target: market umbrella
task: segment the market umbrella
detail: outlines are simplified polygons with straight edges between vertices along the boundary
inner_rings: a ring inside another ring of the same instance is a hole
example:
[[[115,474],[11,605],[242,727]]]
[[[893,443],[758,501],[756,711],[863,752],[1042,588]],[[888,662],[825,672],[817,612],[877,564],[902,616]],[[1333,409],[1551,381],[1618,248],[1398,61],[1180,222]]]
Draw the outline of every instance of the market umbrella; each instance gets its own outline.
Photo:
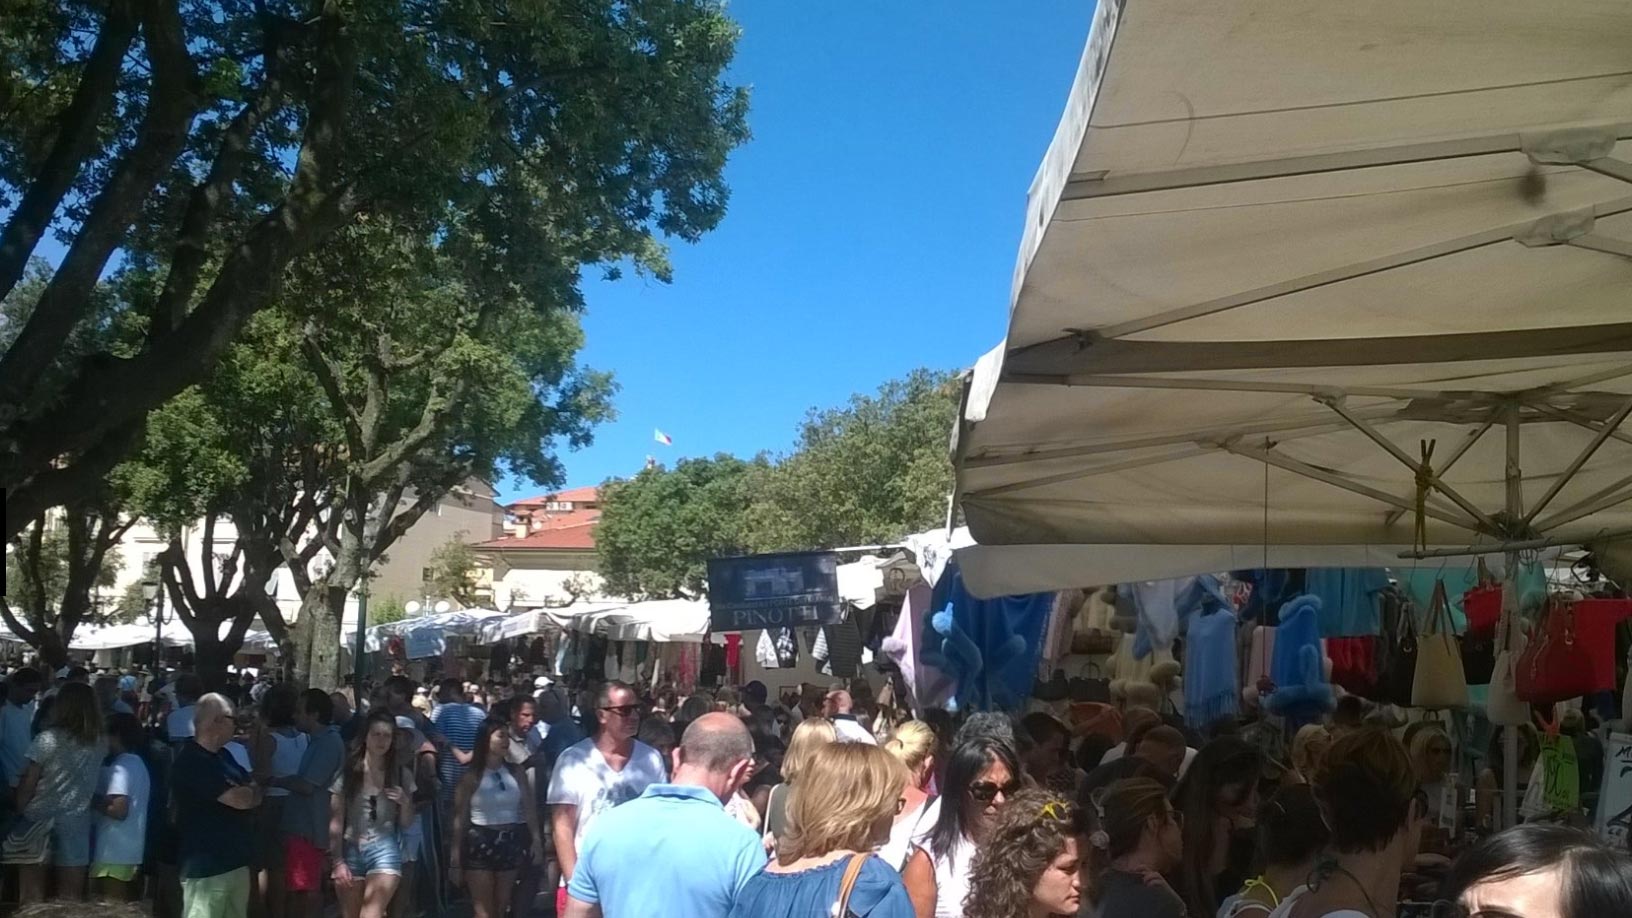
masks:
[[[1420,4],[1406,0],[1276,7],[1246,0],[1101,2],[1065,114],[1030,191],[1006,338],[970,375],[955,446],[960,506],[980,547],[959,552],[970,588],[987,594],[1241,566],[1376,563],[1413,546],[1502,550],[1614,540],[1632,531],[1632,329],[1632,81],[1627,78],[1632,5],[1594,0]]]
[[[1632,6],[1617,3],[1325,4],[1279,12],[1245,0],[1200,5],[1174,0],[1102,2],[1066,113],[1030,192],[1007,339],[973,372],[957,444],[960,503],[981,545],[1179,546],[1147,577],[1177,574],[1278,549],[1274,563],[1344,562],[1413,545],[1501,546],[1511,541],[1583,542],[1632,530],[1632,432],[1620,429],[1632,408],[1632,144],[1632,88],[1625,74]],[[975,589],[1005,593],[1025,584],[986,582],[995,565],[964,565]],[[1092,562],[1098,550],[1056,553],[1060,567]],[[1425,469],[1420,443],[1436,442]]]

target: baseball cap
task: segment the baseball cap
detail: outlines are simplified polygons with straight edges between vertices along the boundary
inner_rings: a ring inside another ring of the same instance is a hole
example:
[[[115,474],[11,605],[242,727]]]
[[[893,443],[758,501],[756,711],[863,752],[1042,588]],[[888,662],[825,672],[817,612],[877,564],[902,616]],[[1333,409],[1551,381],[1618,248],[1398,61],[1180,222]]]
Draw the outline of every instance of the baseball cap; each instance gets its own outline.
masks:
[[[134,675],[123,675],[119,681],[119,688],[121,692],[135,691],[138,686],[138,681]]]
[[[553,685],[553,680],[546,676],[538,676],[533,683],[535,689],[543,689]]]
[[[399,715],[395,717],[395,723],[398,729],[412,730],[416,729],[416,725],[413,719],[407,716]]]

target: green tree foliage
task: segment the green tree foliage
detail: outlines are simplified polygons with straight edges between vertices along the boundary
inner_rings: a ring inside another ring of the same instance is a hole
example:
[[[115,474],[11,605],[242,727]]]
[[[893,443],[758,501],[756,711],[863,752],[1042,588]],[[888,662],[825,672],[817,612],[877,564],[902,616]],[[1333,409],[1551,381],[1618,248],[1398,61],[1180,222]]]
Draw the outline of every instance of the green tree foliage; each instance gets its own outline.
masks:
[[[434,550],[429,560],[430,578],[426,586],[433,599],[453,599],[462,606],[469,607],[476,604],[479,563],[475,551],[466,540],[469,534],[461,531]]]
[[[875,395],[855,394],[844,407],[811,411],[803,423],[795,449],[779,461],[758,481],[747,524],[755,551],[793,550],[887,543],[944,521],[953,479],[948,444],[958,405],[958,380],[954,375],[920,369],[883,385]]]
[[[39,651],[49,666],[60,667],[68,661],[67,649],[79,625],[104,621],[115,607],[112,597],[100,605],[95,597],[115,584],[121,565],[119,556],[111,551],[134,520],[109,508],[86,501],[35,521],[14,537],[6,558],[6,596],[0,600],[0,615],[11,632]]]
[[[751,498],[751,482],[765,470],[761,462],[750,463],[722,453],[710,459],[681,460],[672,470],[654,465],[629,480],[611,480],[601,487],[602,515],[596,529],[596,543],[606,594],[641,599],[703,596],[706,589],[706,563],[709,558],[742,554],[749,546],[743,524]]]
[[[370,602],[367,613],[367,623],[368,627],[400,621],[407,616],[406,605],[400,596],[392,594]]]
[[[595,535],[607,593],[634,598],[703,595],[708,558],[749,553],[887,543],[943,522],[953,477],[947,447],[957,410],[958,382],[952,374],[920,370],[883,385],[875,395],[856,395],[842,408],[812,411],[802,425],[795,450],[776,461],[762,456],[749,463],[724,454],[708,460],[682,460],[673,470],[653,466],[631,479],[610,481],[601,488],[603,513]]]
[[[631,264],[664,280],[669,270],[660,236],[692,240],[718,223],[728,198],[720,175],[728,152],[745,139],[746,92],[723,81],[738,34],[717,0],[630,0],[614,4],[566,4],[541,0],[466,0],[459,2],[312,0],[7,0],[0,47],[0,298],[16,289],[47,232],[66,246],[27,315],[9,317],[0,364],[0,486],[8,489],[6,536],[14,535],[45,510],[87,490],[138,448],[147,415],[208,375],[257,314],[279,302],[284,283],[363,217],[384,221],[414,240],[432,239],[472,298],[515,300],[541,313],[578,307],[577,281],[583,266]],[[79,356],[68,344],[86,329],[107,326],[122,333]]]

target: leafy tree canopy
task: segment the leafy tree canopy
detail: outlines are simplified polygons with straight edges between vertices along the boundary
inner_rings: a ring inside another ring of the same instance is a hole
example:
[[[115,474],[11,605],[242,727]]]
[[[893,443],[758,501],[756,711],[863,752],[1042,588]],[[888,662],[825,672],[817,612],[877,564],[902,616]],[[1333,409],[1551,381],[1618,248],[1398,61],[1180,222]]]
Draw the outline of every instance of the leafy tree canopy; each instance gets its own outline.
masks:
[[[631,479],[609,481],[601,488],[602,516],[595,533],[600,566],[608,594],[640,598],[703,594],[707,559],[738,554],[887,543],[942,522],[953,483],[947,445],[958,405],[958,381],[953,374],[921,370],[883,385],[876,394],[855,395],[844,407],[811,411],[801,426],[795,449],[780,458],[761,456],[749,462],[726,455],[649,468]]]
[[[460,532],[433,551],[429,560],[430,576],[427,587],[432,597],[452,599],[467,607],[475,605],[477,601],[478,561],[475,551],[466,540],[468,533]]]

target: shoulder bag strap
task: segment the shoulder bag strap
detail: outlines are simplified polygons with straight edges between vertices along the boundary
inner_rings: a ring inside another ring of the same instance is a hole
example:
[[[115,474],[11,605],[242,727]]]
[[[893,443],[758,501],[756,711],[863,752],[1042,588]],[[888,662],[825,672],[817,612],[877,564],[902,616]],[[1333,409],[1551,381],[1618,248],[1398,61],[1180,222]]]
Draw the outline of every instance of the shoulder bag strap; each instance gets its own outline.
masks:
[[[849,914],[848,906],[853,890],[869,854],[855,854],[850,858],[842,878],[835,914],[839,918],[848,918]]]

